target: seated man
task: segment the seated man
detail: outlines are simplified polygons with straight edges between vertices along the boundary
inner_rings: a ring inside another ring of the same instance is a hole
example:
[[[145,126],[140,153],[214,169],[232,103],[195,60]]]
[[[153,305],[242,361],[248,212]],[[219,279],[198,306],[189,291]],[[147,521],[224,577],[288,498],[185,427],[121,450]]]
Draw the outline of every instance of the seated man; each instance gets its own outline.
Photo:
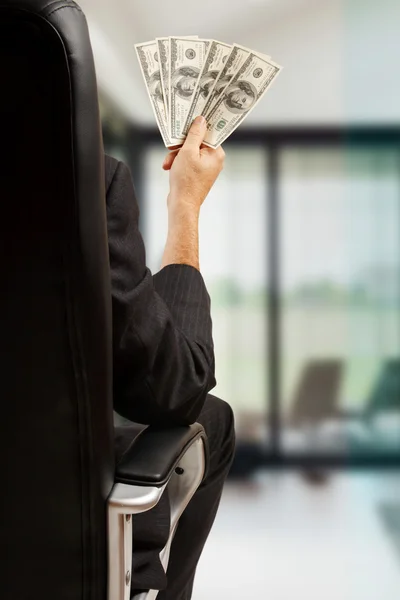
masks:
[[[113,317],[114,405],[116,411],[127,420],[125,425],[116,428],[116,451],[118,460],[141,429],[138,424],[157,424],[168,425],[202,423],[209,439],[210,463],[206,477],[183,514],[173,541],[167,575],[163,571],[158,554],[166,542],[169,531],[169,511],[164,502],[148,513],[134,517],[134,560],[132,570],[132,594],[141,589],[160,589],[159,600],[187,600],[191,598],[196,567],[216,514],[222,491],[234,454],[234,423],[232,411],[228,404],[208,393],[215,386],[212,329],[209,296],[199,269],[198,223],[200,208],[223,166],[224,154],[222,148],[215,150],[201,146],[207,130],[204,119],[197,118],[182,148],[166,156],[163,168],[170,171],[170,191],[168,197],[168,234],[160,272],[152,277],[145,264],[145,250],[138,226],[139,212],[129,171],[124,164],[106,156],[107,213],[112,284]]]

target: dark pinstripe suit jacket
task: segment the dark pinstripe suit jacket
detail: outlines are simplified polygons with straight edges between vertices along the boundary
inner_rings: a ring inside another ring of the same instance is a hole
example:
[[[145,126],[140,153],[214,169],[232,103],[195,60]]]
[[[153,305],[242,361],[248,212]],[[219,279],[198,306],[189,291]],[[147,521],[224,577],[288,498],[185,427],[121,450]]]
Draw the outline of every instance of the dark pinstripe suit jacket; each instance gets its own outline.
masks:
[[[202,408],[207,394],[215,386],[214,367],[214,357],[210,311],[210,299],[200,272],[191,266],[183,265],[167,266],[153,276],[146,267],[144,245],[138,226],[139,210],[129,169],[121,162],[106,156],[105,161],[107,212],[112,289],[113,329],[114,407],[119,414],[132,421],[145,424],[185,424],[195,422]]]

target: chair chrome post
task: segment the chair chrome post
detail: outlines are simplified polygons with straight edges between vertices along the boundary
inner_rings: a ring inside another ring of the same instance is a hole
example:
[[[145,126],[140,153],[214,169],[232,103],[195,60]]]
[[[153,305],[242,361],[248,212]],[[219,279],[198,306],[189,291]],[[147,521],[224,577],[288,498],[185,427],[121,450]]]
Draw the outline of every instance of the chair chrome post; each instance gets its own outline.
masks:
[[[124,484],[116,484],[108,500],[108,600],[130,600],[132,552],[132,515],[148,511],[157,504],[166,486],[165,485],[159,488],[153,487],[132,486]]]

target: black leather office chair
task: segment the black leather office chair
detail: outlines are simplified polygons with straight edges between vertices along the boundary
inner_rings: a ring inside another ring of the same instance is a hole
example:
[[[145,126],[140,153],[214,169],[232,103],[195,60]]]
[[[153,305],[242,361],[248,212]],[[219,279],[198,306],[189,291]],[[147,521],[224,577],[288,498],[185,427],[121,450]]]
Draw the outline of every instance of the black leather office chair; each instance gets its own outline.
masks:
[[[70,0],[0,0],[0,99],[2,158],[0,164],[1,213],[0,220],[1,327],[0,508],[0,536],[3,554],[0,563],[0,596],[2,600],[106,600],[125,600],[129,599],[132,541],[132,515],[153,508],[168,485],[171,508],[171,539],[181,514],[202,479],[206,464],[206,438],[200,425],[166,431],[146,429],[115,468],[113,446],[111,299],[106,226],[102,139],[94,66],[85,18],[78,6]],[[167,565],[170,541],[162,553],[163,565]],[[154,599],[158,592],[149,592],[140,598]]]

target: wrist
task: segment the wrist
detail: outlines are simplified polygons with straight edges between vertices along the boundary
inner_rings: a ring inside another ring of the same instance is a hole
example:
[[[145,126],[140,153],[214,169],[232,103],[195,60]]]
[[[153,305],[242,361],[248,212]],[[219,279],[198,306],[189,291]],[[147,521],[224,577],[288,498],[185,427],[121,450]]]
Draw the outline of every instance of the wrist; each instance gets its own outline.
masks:
[[[200,202],[196,202],[190,194],[176,193],[170,192],[168,196],[167,203],[169,216],[173,217],[177,216],[178,217],[180,216],[194,218],[196,215],[197,219],[199,216],[201,204]]]
[[[199,243],[198,239],[199,235],[199,207],[186,202],[179,199],[179,201],[169,203],[168,210],[168,233],[162,263],[162,267],[171,264],[187,264],[199,270]]]
[[[198,232],[199,225],[200,209],[188,203],[180,202],[175,204],[171,204],[168,208],[168,238],[179,238],[182,236],[186,238],[186,235],[193,235],[194,232]]]

